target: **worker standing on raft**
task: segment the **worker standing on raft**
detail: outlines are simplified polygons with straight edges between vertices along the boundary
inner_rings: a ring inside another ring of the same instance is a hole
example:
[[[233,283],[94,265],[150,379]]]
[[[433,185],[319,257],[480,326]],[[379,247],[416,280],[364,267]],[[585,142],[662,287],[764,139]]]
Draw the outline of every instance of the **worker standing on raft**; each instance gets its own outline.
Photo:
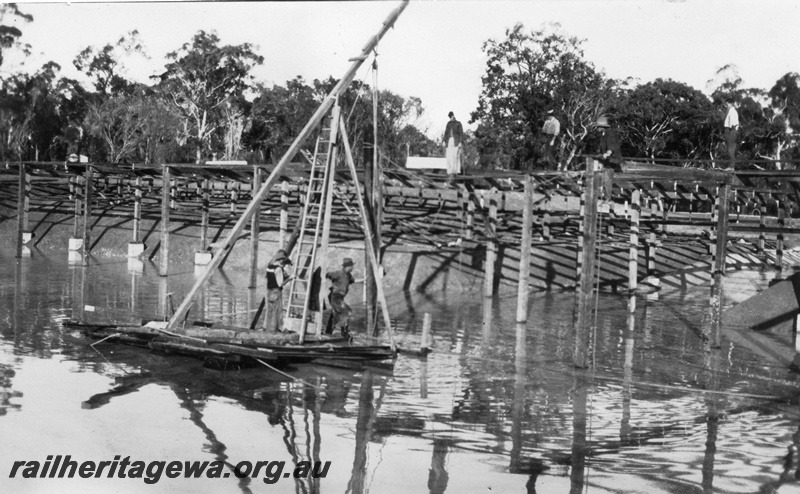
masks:
[[[327,335],[333,333],[334,329],[339,328],[343,336],[349,337],[349,323],[352,310],[345,301],[350,285],[356,282],[352,274],[354,263],[351,258],[343,258],[342,269],[327,273],[326,278],[332,282],[328,299],[332,312],[326,331]]]
[[[264,331],[282,331],[283,321],[282,289],[291,278],[287,267],[292,264],[286,255],[285,250],[279,249],[268,265],[266,270],[267,292],[266,314],[264,321]]]

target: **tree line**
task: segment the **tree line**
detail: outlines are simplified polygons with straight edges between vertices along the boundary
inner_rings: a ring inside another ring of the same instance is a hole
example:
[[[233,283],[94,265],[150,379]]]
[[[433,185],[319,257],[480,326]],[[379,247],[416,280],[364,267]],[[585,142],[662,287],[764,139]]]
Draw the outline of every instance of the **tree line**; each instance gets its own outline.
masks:
[[[126,57],[146,54],[139,33],[135,30],[102,47],[88,46],[74,57],[72,64],[92,82],[90,88],[61,74],[61,65],[50,61],[32,74],[17,72],[3,79],[0,89],[0,160],[64,161],[69,154],[85,154],[94,162],[147,164],[203,162],[209,160],[246,160],[252,163],[273,163],[278,161],[337,82],[333,77],[307,82],[299,76],[281,85],[267,85],[254,79],[250,71],[265,61],[251,44],[224,45],[214,32],[199,31],[187,42],[167,55],[164,69],[147,84],[132,81],[123,76]],[[436,152],[437,144],[417,128],[424,111],[420,98],[401,96],[387,89],[378,92],[378,138],[384,158],[403,165],[406,154],[426,155]],[[373,142],[373,89],[367,84],[356,79],[339,98],[354,150]],[[3,16],[18,16],[29,22],[34,18],[21,12],[15,4],[0,5],[0,50],[31,50],[20,42],[21,30],[2,26]],[[313,150],[314,142],[309,142],[306,149]]]
[[[199,31],[188,41],[167,55],[163,70],[147,84],[128,80],[122,69],[128,56],[147,54],[138,32],[134,30],[101,47],[89,46],[76,55],[71,63],[91,81],[88,85],[61,75],[61,66],[51,60],[33,73],[16,72],[0,79],[0,160],[62,161],[71,153],[85,154],[95,162],[184,163],[215,159],[243,159],[253,163],[275,163],[282,155],[338,80],[331,77],[306,81],[299,76],[280,85],[268,85],[254,79],[252,69],[265,63],[252,44],[224,45],[214,32]],[[487,62],[480,95],[470,118],[476,129],[466,135],[465,166],[487,169],[540,169],[546,166],[542,124],[549,109],[562,123],[556,151],[559,169],[569,170],[580,166],[579,156],[594,152],[597,136],[593,125],[599,116],[608,115],[621,136],[623,155],[636,159],[713,160],[723,156],[722,123],[728,98],[738,103],[740,121],[738,166],[793,167],[787,162],[800,157],[800,75],[788,72],[768,90],[744,87],[733,66],[721,67],[709,95],[686,84],[665,78],[646,83],[611,79],[585,57],[580,39],[563,33],[557,25],[530,30],[517,23],[500,39],[488,39],[483,46]],[[378,95],[378,138],[384,158],[402,165],[407,153],[418,156],[442,155],[441,138],[430,138],[420,126],[424,112],[422,100],[381,89]],[[372,87],[356,79],[339,99],[354,150],[373,141]],[[0,70],[8,51],[30,52],[30,47],[22,42],[22,31],[4,21],[13,18],[30,23],[34,19],[13,4],[0,4]],[[771,160],[753,165],[753,160]]]
[[[593,124],[601,114],[609,116],[621,136],[623,156],[634,158],[676,160],[675,164],[691,160],[715,160],[724,156],[723,125],[727,100],[733,100],[738,107],[740,123],[737,167],[757,166],[768,169],[794,167],[788,161],[800,158],[800,76],[793,72],[785,74],[769,90],[745,88],[732,65],[721,67],[712,81],[709,96],[685,83],[663,78],[645,83],[608,78],[586,58],[581,47],[584,41],[563,33],[557,24],[530,31],[519,24],[506,31],[503,39],[486,41],[483,47],[487,57],[482,93],[469,122],[478,124],[471,141],[479,157],[477,163],[482,168],[533,169],[542,168],[545,138],[541,129],[547,110],[553,110],[562,125],[558,145],[558,160],[560,169],[572,169],[580,166],[575,157],[595,152],[597,135]]]

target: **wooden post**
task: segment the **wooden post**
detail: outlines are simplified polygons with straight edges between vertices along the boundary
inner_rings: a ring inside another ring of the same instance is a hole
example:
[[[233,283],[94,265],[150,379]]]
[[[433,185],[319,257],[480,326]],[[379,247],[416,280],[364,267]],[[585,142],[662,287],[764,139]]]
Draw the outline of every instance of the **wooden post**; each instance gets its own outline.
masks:
[[[249,288],[256,288],[258,285],[258,248],[260,228],[260,208],[252,215],[251,226],[250,273]],[[253,176],[252,189],[254,195],[261,183],[261,169],[257,166],[253,166]]]
[[[718,195],[718,206],[719,208],[718,215],[716,247],[715,251],[716,259],[714,268],[714,272],[724,274],[726,266],[726,252],[728,232],[729,207],[729,203],[731,188],[730,184],[726,183]]]
[[[783,232],[780,230],[784,227],[785,221],[785,202],[786,204],[785,197],[783,201],[777,201],[777,222],[778,232],[776,236],[776,252],[775,269],[782,270],[784,240]],[[784,202],[784,207],[780,204]]]
[[[19,177],[18,200],[18,212],[17,244],[16,257],[21,259],[23,248],[23,236],[26,226],[27,214],[25,206],[26,186],[27,178],[26,165],[23,163],[19,163]]]
[[[230,213],[235,215],[237,208],[237,203],[239,192],[240,183],[238,182],[234,183],[232,182],[229,184],[231,189],[230,194]]]
[[[646,255],[647,261],[647,276],[653,276],[655,272],[656,257],[658,241],[656,240],[656,236],[655,232],[651,230],[648,236],[647,245],[647,251]]]
[[[582,180],[582,190],[579,201],[579,217],[576,257],[576,264],[575,283],[577,287],[580,283],[583,268],[584,238],[585,227],[586,229],[585,220],[587,197],[587,187],[586,183],[589,176],[585,174]]]
[[[420,344],[420,353],[424,355],[429,352],[429,348],[430,332],[432,321],[430,313],[424,313],[423,320],[422,334]]]
[[[162,168],[162,188],[161,211],[160,240],[160,253],[159,276],[167,276],[168,272],[169,240],[169,222],[170,210],[171,188],[170,169],[167,165]]]
[[[280,214],[279,237],[279,248],[284,249],[286,245],[287,237],[286,239],[288,224],[288,213],[289,191],[289,186],[288,182],[284,180],[281,184],[281,201]]]
[[[474,224],[474,220],[475,206],[474,202],[471,197],[473,193],[472,191],[468,191],[467,204],[466,230],[465,235],[466,239],[473,239]]]
[[[629,251],[629,266],[628,287],[631,292],[637,288],[638,278],[638,255],[639,233],[640,195],[642,195],[638,189],[633,191],[631,196],[630,215],[630,228]]]
[[[209,210],[210,204],[210,183],[209,179],[203,179],[201,187],[202,185],[201,220],[200,243],[200,250],[205,251],[208,245]]]
[[[133,235],[133,243],[138,243],[139,241],[141,224],[142,191],[142,181],[141,177],[137,177],[135,182],[134,201],[134,212]]]
[[[83,239],[83,245],[84,261],[86,260],[86,256],[90,250],[89,241],[90,243],[91,199],[93,184],[93,170],[91,166],[87,164],[85,174],[84,212],[83,233],[82,237]]]
[[[575,343],[573,361],[575,366],[581,368],[587,367],[587,358],[591,318],[592,314],[595,274],[595,251],[596,243],[598,194],[600,186],[600,174],[595,171],[595,161],[591,158],[587,158],[584,185],[585,205],[583,219],[583,234],[582,267],[579,285],[575,323]]]
[[[639,278],[639,210],[641,202],[641,192],[637,188],[631,195],[631,200],[630,223],[631,233],[629,245],[628,260],[628,291],[635,291]]]
[[[486,246],[485,267],[484,294],[487,298],[493,296],[497,245],[496,240],[497,212],[497,189],[493,187],[484,197],[489,203],[489,223],[487,227],[488,236]]]
[[[762,202],[759,209],[759,228],[760,228],[758,244],[757,253],[763,256],[765,247],[765,235],[764,231],[766,227],[766,206],[765,202]]]
[[[373,142],[365,143],[366,147],[364,154],[364,181],[366,220],[369,221],[374,233],[377,234],[376,187],[376,176],[377,172],[376,153]],[[367,249],[372,248],[379,252],[380,245],[376,243],[376,239],[365,237],[365,279],[364,283],[367,334],[374,334],[377,329],[376,294],[376,279],[371,274],[370,258]],[[373,103],[377,106],[377,95],[373,90]]]
[[[526,322],[528,309],[529,287],[533,214],[533,179],[530,175],[526,175],[524,185],[524,198],[522,222],[522,235],[520,247],[520,258],[516,322]]]
[[[72,238],[78,238],[78,234],[79,224],[82,208],[82,194],[80,186],[80,176],[75,176],[75,203],[74,212],[73,231]]]
[[[25,185],[24,189],[23,226],[24,232],[29,232],[29,219],[30,201],[32,189],[32,185],[31,174],[27,172],[27,168],[26,166],[24,175]]]

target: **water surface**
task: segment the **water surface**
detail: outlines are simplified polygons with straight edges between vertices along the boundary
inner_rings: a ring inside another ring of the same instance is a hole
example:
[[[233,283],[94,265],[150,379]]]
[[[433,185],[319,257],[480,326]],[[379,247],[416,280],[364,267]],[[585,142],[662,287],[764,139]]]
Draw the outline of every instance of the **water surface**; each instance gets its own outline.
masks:
[[[797,459],[789,454],[800,442],[796,375],[722,338],[715,349],[710,288],[704,287],[649,298],[601,294],[595,321],[590,369],[578,370],[572,366],[572,315],[574,300],[572,293],[539,293],[532,296],[528,324],[515,324],[515,297],[484,298],[481,293],[394,294],[389,307],[401,333],[419,335],[424,312],[433,315],[434,351],[427,359],[399,357],[393,373],[300,365],[287,369],[295,381],[264,368],[222,371],[205,368],[202,361],[107,343],[92,347],[77,334],[60,328],[63,320],[136,322],[162,318],[169,310],[169,292],[176,306],[195,278],[192,268],[166,278],[158,277],[156,265],[93,259],[86,265],[39,253],[18,261],[4,251],[0,274],[0,484],[3,492],[389,492],[430,493],[501,492],[798,492]],[[110,461],[117,455],[139,460],[223,461],[228,469],[242,461],[331,461],[325,479],[282,478],[271,485],[257,478],[187,479],[162,477],[153,485],[131,478],[7,479],[13,462],[67,454],[81,461]],[[264,290],[247,290],[246,273],[222,271],[200,297],[189,317],[246,326]]]

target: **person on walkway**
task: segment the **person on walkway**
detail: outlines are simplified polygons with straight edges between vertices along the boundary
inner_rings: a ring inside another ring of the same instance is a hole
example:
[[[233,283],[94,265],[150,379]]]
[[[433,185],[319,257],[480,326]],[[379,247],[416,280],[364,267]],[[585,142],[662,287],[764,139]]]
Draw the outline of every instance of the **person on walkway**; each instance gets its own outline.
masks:
[[[729,167],[733,170],[735,163],[735,158],[737,137],[738,133],[739,121],[738,113],[735,106],[735,102],[730,98],[727,102],[728,110],[723,124],[724,128],[724,135],[728,157],[730,162]]]
[[[460,174],[462,170],[461,162],[462,158],[463,130],[462,124],[456,119],[452,111],[448,113],[449,120],[445,129],[443,140],[446,147],[446,156],[448,180],[448,184],[452,183],[455,175]]]
[[[266,314],[264,321],[264,331],[282,331],[283,325],[283,309],[282,290],[285,284],[291,280],[288,266],[292,265],[283,249],[279,249],[268,265],[266,270],[267,292]]]
[[[613,177],[614,171],[621,171],[621,166],[623,162],[621,150],[621,141],[618,133],[611,126],[607,116],[600,116],[596,122],[596,126],[600,131],[601,135],[599,145],[599,159],[604,166],[603,184],[604,192],[604,198],[610,201],[613,185]]]
[[[560,122],[554,115],[554,110],[551,109],[546,112],[548,116],[544,123],[542,130],[546,138],[545,157],[548,170],[557,170],[557,163],[554,152],[556,139],[560,133]]]
[[[352,310],[345,301],[350,285],[356,281],[352,274],[354,264],[352,258],[343,258],[342,269],[326,273],[326,278],[332,282],[328,299],[332,312],[326,330],[326,334],[331,334],[337,327],[345,337],[349,337],[349,323]]]

